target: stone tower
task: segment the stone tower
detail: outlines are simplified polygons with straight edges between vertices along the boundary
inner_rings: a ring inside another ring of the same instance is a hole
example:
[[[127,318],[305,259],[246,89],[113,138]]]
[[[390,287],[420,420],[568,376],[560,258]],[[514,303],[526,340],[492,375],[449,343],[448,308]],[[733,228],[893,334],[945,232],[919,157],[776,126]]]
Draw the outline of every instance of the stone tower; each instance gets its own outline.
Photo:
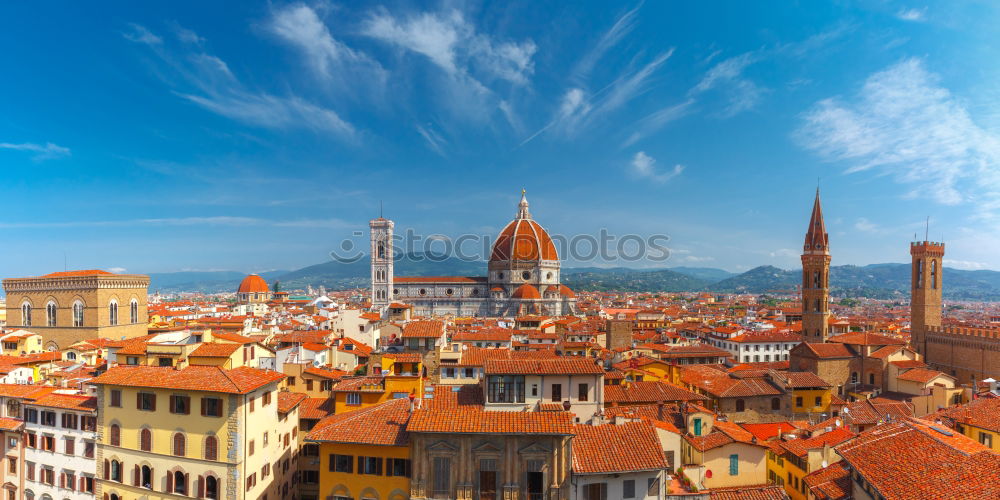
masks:
[[[801,257],[803,277],[802,284],[802,327],[803,339],[807,342],[824,342],[828,336],[829,311],[828,307],[829,289],[829,271],[831,258],[828,245],[829,241],[822,214],[818,187]]]
[[[393,279],[393,221],[380,217],[370,221],[370,230],[371,246],[370,250],[371,262],[371,300],[373,309],[381,309],[388,305],[392,299]]]
[[[942,297],[942,264],[944,253],[944,243],[921,241],[911,242],[910,251],[912,261],[911,274],[911,343],[914,349],[925,357],[927,353],[926,339],[927,327],[941,327]]]

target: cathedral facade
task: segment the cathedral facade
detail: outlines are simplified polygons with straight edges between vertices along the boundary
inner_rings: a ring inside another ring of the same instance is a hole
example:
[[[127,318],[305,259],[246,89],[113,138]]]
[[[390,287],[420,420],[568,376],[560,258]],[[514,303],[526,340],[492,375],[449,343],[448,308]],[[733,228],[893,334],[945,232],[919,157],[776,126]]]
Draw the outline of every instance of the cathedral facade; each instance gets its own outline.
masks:
[[[554,244],[547,231],[532,218],[526,198],[523,191],[517,215],[500,233],[494,243],[487,266],[487,276],[394,276],[392,253],[393,222],[380,217],[371,221],[371,299],[373,307],[381,310],[393,303],[400,303],[413,306],[413,315],[442,315],[496,317],[513,317],[527,315],[566,315],[576,313],[576,300],[574,292],[560,282],[560,261]]]

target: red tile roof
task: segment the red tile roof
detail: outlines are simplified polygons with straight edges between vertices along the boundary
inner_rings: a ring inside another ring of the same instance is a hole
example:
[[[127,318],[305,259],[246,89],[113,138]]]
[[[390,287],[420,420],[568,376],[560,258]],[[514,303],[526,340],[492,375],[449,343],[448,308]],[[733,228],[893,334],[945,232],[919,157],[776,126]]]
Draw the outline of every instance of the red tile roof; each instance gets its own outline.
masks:
[[[786,500],[788,497],[783,487],[778,485],[759,485],[755,486],[745,486],[730,488],[720,488],[708,490],[709,500]]]
[[[781,448],[799,457],[805,457],[810,449],[822,448],[827,445],[832,447],[845,442],[853,438],[855,434],[845,427],[839,427],[828,432],[825,432],[814,437],[803,439],[791,439],[780,443]]]
[[[5,431],[10,431],[14,432],[22,430],[24,425],[23,421],[18,419],[6,417],[2,417],[0,420],[0,430]]]
[[[444,323],[441,321],[427,320],[408,322],[403,328],[401,336],[405,338],[437,338],[442,336],[444,332]]]
[[[189,354],[192,357],[216,357],[227,358],[242,347],[240,344],[226,343],[203,343]]]
[[[345,413],[332,415],[323,418],[305,438],[310,441],[389,446],[408,446],[409,436],[406,428],[412,414],[409,399],[403,398],[390,400],[379,404]]]
[[[1000,432],[1000,398],[996,398],[992,397],[988,398],[980,397],[966,404],[951,407],[938,412],[937,416],[947,419],[956,424],[963,424],[980,428],[995,432]]]
[[[940,376],[948,376],[940,371],[923,368],[912,368],[898,376],[899,380],[911,381],[925,384]]]
[[[853,352],[848,349],[844,343],[802,343],[819,358],[850,358],[855,356]]]
[[[605,403],[627,404],[690,401],[706,400],[709,398],[669,383],[661,381],[642,381],[640,382],[627,382],[623,385],[609,385],[604,387],[604,399]]]
[[[842,413],[845,419],[855,425],[869,425],[874,424],[883,419],[888,415],[892,417],[908,417],[913,416],[913,408],[906,403],[878,398],[857,401],[847,405]]]
[[[414,412],[407,428],[410,432],[476,434],[533,434],[556,435],[572,435],[574,414],[567,412],[531,412],[485,411],[459,408],[420,409]]]
[[[883,346],[890,345],[905,345],[906,343],[903,339],[881,335],[876,333],[862,332],[855,332],[829,337],[828,341],[832,343],[838,343],[860,345],[868,346],[875,345],[879,345]]]
[[[76,277],[89,276],[93,276],[116,275],[113,273],[102,270],[75,270],[71,271],[66,271],[49,273],[39,277],[46,278]]]
[[[307,419],[318,420],[334,413],[335,407],[335,400],[332,398],[308,398],[300,403],[299,419]]]
[[[906,500],[929,499],[955,500],[1000,498],[1000,455],[967,437],[920,420],[909,418],[874,427],[848,443],[837,446],[836,451],[883,496],[892,499]]]
[[[189,366],[178,370],[173,367],[139,366],[116,366],[90,381],[94,384],[99,384],[213,392],[245,394],[271,383],[280,381],[286,375],[273,371],[244,367],[228,370],[213,366]]]
[[[84,412],[96,413],[97,407],[97,398],[92,396],[49,393],[38,397],[33,401],[26,402],[27,404],[69,410]]]
[[[740,424],[743,428],[762,441],[766,441],[776,437],[780,434],[785,434],[799,429],[790,422],[773,422],[771,423],[748,423]]]
[[[336,380],[348,375],[348,372],[341,370],[334,369],[331,367],[323,367],[309,366],[304,371],[304,373],[327,379]]]
[[[656,470],[664,469],[668,467],[654,426],[647,422],[630,422],[619,425],[575,425],[573,429],[575,435],[572,445],[572,470],[574,474],[601,474]]]
[[[278,410],[281,413],[287,413],[300,405],[303,401],[307,399],[307,395],[299,393],[284,391],[280,391],[277,398]]]
[[[852,493],[852,486],[849,472],[846,462],[839,461],[829,466],[812,472],[806,475],[803,479],[809,488],[812,494],[819,500],[850,500]]]

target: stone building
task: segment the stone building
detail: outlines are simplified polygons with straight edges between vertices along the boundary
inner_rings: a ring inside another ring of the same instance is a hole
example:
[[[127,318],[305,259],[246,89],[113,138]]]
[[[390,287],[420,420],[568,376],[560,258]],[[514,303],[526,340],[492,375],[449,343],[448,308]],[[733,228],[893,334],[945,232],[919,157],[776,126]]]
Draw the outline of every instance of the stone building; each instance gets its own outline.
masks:
[[[510,317],[534,314],[551,315],[573,314],[576,310],[576,298],[574,292],[560,282],[560,262],[556,248],[550,235],[531,216],[523,191],[517,215],[500,233],[493,244],[488,266],[488,276],[477,277],[457,276],[394,276],[391,258],[393,222],[381,217],[370,222],[372,246],[371,263],[372,288],[371,293],[373,306],[384,307],[390,302],[413,305],[414,316],[445,315],[500,317]]]
[[[803,248],[802,260],[802,329],[804,340],[812,342],[822,342],[827,339],[829,332],[829,311],[828,307],[829,291],[829,271],[831,259],[829,248],[829,239],[825,228],[820,201],[819,192],[817,188],[813,209]]]
[[[911,242],[910,251],[912,260],[911,275],[911,344],[931,367],[956,377],[960,384],[991,377],[1000,380],[1000,330],[994,327],[984,328],[942,326],[942,304],[944,243],[925,241]]]
[[[81,270],[50,273],[43,276],[5,279],[2,284],[6,294],[7,320],[8,328],[28,330],[42,335],[45,348],[49,350],[64,348],[82,340],[97,338],[123,339],[147,334],[147,301],[149,277],[144,275],[116,274],[100,270]]]

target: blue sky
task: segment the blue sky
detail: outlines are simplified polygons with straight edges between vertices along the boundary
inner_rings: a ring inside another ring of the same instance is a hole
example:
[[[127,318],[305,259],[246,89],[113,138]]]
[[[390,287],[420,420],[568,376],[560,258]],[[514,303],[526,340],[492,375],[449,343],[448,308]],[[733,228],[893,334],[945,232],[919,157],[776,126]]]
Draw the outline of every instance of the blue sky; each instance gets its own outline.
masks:
[[[672,257],[665,265],[711,266],[740,271],[765,263],[794,269],[819,178],[835,265],[907,261],[907,243],[931,215],[930,238],[946,240],[951,266],[1000,269],[1000,12],[991,2],[657,2],[640,3],[497,2],[485,3],[200,2],[4,3],[0,14],[0,163],[5,174],[1,276],[33,275],[69,267],[139,271],[291,269],[324,261],[332,249],[367,225],[383,201],[386,216],[422,234],[494,234],[514,216],[521,188],[526,188],[535,218],[554,234],[669,234]]]

